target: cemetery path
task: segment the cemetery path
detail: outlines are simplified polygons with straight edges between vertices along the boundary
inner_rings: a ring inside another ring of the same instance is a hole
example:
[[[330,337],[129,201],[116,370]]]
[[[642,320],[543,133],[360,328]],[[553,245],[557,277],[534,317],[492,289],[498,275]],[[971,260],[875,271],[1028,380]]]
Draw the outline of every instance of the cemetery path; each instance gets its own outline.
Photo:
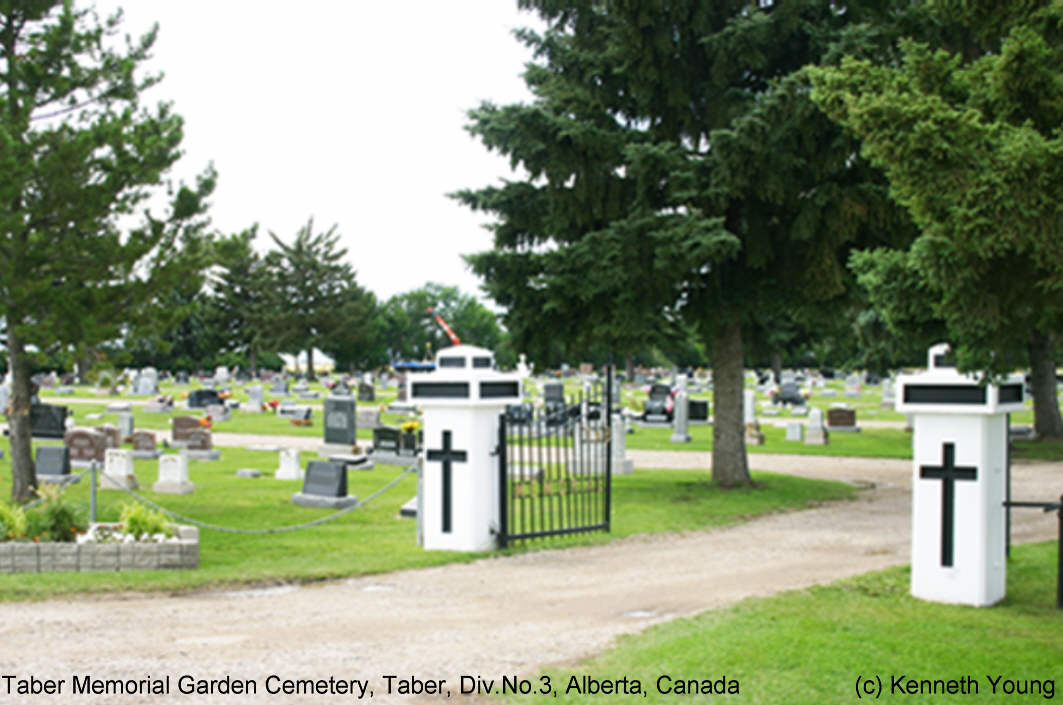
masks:
[[[533,552],[515,556],[310,585],[175,595],[120,595],[0,606],[0,673],[67,680],[65,695],[8,696],[3,703],[186,703],[350,702],[351,695],[321,695],[298,699],[264,692],[271,673],[285,678],[368,679],[379,703],[412,703],[417,699],[387,694],[384,676],[444,678],[457,696],[462,674],[492,679],[508,673],[532,675],[542,666],[557,665],[579,674],[578,660],[607,648],[615,637],[663,621],[729,605],[744,598],[814,585],[909,561],[910,515],[907,461],[755,455],[752,465],[810,475],[842,477],[871,484],[853,501],[770,515],[731,528],[627,539],[600,546]],[[171,678],[170,695],[108,696],[70,694],[70,678],[77,673],[103,679]],[[1016,465],[1014,473],[1017,499],[1058,496],[1063,463]],[[202,679],[254,679],[256,695],[179,695],[178,680],[183,674]],[[1016,542],[1054,537],[1056,516],[1028,510],[1014,513]],[[692,457],[707,464],[706,454],[634,453],[638,465],[674,466]]]

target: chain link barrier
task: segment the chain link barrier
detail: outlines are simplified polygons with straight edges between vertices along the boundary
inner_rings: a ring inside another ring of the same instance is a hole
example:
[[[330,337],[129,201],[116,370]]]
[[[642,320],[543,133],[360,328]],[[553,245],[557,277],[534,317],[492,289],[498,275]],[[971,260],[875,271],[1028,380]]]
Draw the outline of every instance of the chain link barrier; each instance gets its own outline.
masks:
[[[72,484],[81,480],[86,475],[92,472],[93,468],[89,468],[76,475],[70,475],[64,476],[64,484]],[[22,510],[27,510],[37,506],[44,502],[48,498],[40,497],[39,498],[22,506]],[[38,484],[40,484],[40,476],[38,476]],[[66,480],[67,476],[72,479]]]
[[[417,464],[407,467],[401,474],[373,493],[366,498],[351,506],[324,517],[300,524],[280,527],[270,527],[259,529],[247,529],[221,526],[205,522],[180,514],[158,504],[127,488],[119,488],[140,502],[154,509],[162,512],[180,521],[188,523],[204,529],[226,533],[250,535],[264,535],[291,532],[314,527],[336,519],[364,506],[399,483],[404,477],[417,470]]]

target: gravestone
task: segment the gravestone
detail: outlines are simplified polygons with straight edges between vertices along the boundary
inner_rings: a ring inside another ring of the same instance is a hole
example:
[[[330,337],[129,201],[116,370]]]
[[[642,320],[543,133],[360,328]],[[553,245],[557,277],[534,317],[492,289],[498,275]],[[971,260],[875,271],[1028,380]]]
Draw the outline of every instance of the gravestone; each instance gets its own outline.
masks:
[[[689,432],[688,415],[689,411],[686,375],[679,374],[676,379],[678,390],[674,399],[673,433],[670,439],[672,443],[688,443],[692,440]]]
[[[177,454],[170,454],[159,457],[158,472],[158,479],[152,486],[154,492],[169,494],[188,494],[193,492],[195,488],[189,478],[188,459],[187,452],[183,451]]]
[[[217,366],[213,377],[215,385],[223,385],[229,381],[230,377],[228,368],[224,366]]]
[[[358,383],[358,396],[357,400],[361,402],[375,402],[375,389],[374,384],[363,381]]]
[[[154,433],[144,430],[138,430],[133,433],[131,438],[133,449],[133,455],[134,459],[153,459],[157,458],[161,455],[161,451],[157,449],[157,443]]]
[[[189,432],[186,444],[189,459],[202,460],[218,460],[220,457],[220,452],[212,448],[212,435],[210,431],[203,428],[199,428]]]
[[[845,396],[849,398],[859,398],[861,395],[861,385],[862,381],[860,376],[855,373],[848,375],[845,381],[846,388],[845,391]]]
[[[882,389],[881,406],[891,408],[895,405],[895,398],[893,388],[893,380],[888,378],[883,381]]]
[[[360,428],[372,430],[381,426],[381,413],[379,408],[375,407],[356,408],[356,428]]]
[[[144,406],[144,411],[152,413],[170,413],[173,409],[173,397],[168,395],[160,395]]]
[[[280,450],[279,457],[279,466],[275,474],[275,478],[280,479],[303,479],[304,475],[300,460],[300,451],[297,449],[285,448]]]
[[[289,384],[287,380],[279,378],[274,381],[269,394],[276,396],[287,396],[289,393]]]
[[[330,391],[333,396],[352,396],[352,391],[345,379],[341,378],[333,385]]]
[[[204,408],[210,405],[223,405],[223,401],[216,390],[210,389],[196,389],[188,392],[187,403],[187,408]]]
[[[313,460],[308,463],[304,477],[302,491],[293,495],[291,501],[295,504],[309,507],[344,508],[356,505],[358,501],[357,496],[347,496],[347,466],[341,462]]]
[[[176,372],[174,379],[175,384],[180,385],[188,385],[190,380],[189,379],[189,374],[184,370]]]
[[[829,433],[824,425],[824,418],[822,410],[818,408],[812,408],[809,413],[809,423],[805,439],[805,444],[816,445],[825,445],[829,443]]]
[[[764,435],[760,428],[756,418],[756,409],[755,394],[754,390],[746,389],[743,392],[743,414],[745,433],[745,441],[746,445],[763,445],[765,440]]]
[[[132,412],[122,412],[118,414],[118,422],[119,436],[122,442],[127,442],[131,441],[134,430],[134,417]]]
[[[80,468],[87,468],[94,461],[102,465],[104,461],[104,454],[107,447],[104,435],[94,430],[75,429],[67,432],[64,438],[64,443],[69,449],[69,455],[72,466]]]
[[[44,404],[31,404],[30,409],[30,424],[32,437],[41,438],[59,439],[63,438],[66,431],[66,421],[68,414],[67,407],[63,406]]]
[[[200,430],[202,426],[197,418],[189,416],[183,416],[181,417],[174,417],[171,421],[171,436],[174,445],[180,447],[186,444],[190,433],[195,430]]]
[[[37,447],[35,463],[38,481],[54,483],[65,483],[71,480],[71,474],[70,450],[65,446],[43,445]]]
[[[0,386],[0,413],[6,415],[10,397],[10,388],[7,386]]]
[[[158,373],[154,368],[148,367],[140,371],[135,378],[133,384],[132,394],[136,396],[149,396],[158,394]]]
[[[349,446],[356,444],[356,401],[350,397],[335,397],[329,396],[324,403],[324,443],[329,444],[337,444]]]
[[[708,422],[709,418],[709,402],[705,400],[691,399],[688,402],[688,408],[689,420],[692,422]]]
[[[205,409],[206,415],[216,422],[231,421],[231,416],[229,408],[225,405],[221,404],[210,404]]]
[[[260,385],[253,385],[246,388],[249,398],[249,403],[245,406],[241,406],[241,410],[250,413],[262,413],[264,404],[264,388]]]
[[[803,435],[804,425],[797,421],[789,421],[786,426],[786,441],[792,441],[799,442],[803,441]]]
[[[103,472],[100,477],[99,488],[112,490],[129,489],[136,490],[139,486],[134,472],[132,451],[118,448],[108,448],[105,452]]]
[[[830,408],[827,413],[827,427],[830,431],[853,432],[857,432],[860,430],[856,421],[856,413],[855,409],[847,408]]]
[[[612,420],[611,437],[611,474],[616,475],[633,474],[633,460],[626,457],[626,422],[623,414],[615,413]]]
[[[102,424],[96,428],[97,430],[104,435],[107,448],[117,448],[121,447],[122,441],[121,433],[118,428],[119,427],[109,424]]]
[[[674,414],[675,407],[671,395],[671,389],[668,385],[660,384],[652,384],[647,399],[644,403],[644,420],[648,422],[669,422]]]

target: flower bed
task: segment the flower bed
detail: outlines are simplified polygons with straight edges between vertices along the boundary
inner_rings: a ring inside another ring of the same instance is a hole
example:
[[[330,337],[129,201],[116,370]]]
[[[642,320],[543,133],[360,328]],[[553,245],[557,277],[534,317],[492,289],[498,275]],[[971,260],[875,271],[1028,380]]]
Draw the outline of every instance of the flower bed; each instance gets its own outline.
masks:
[[[107,533],[109,538],[101,541],[86,540],[79,542],[44,542],[12,541],[0,543],[0,573],[31,572],[56,572],[181,569],[190,569],[199,567],[199,543],[198,528],[191,526],[173,525],[175,537],[162,540],[136,541],[128,540],[112,532],[98,532],[95,526],[90,530],[91,534]]]

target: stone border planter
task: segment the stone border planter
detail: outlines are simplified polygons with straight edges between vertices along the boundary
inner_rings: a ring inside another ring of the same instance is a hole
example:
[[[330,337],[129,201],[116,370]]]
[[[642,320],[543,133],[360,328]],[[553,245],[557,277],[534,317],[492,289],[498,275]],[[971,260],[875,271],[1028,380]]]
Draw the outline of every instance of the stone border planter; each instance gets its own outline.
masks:
[[[199,532],[195,526],[175,525],[175,531],[179,540],[155,543],[108,543],[8,542],[0,543],[0,573],[35,572],[77,572],[133,570],[191,569],[199,567]]]

